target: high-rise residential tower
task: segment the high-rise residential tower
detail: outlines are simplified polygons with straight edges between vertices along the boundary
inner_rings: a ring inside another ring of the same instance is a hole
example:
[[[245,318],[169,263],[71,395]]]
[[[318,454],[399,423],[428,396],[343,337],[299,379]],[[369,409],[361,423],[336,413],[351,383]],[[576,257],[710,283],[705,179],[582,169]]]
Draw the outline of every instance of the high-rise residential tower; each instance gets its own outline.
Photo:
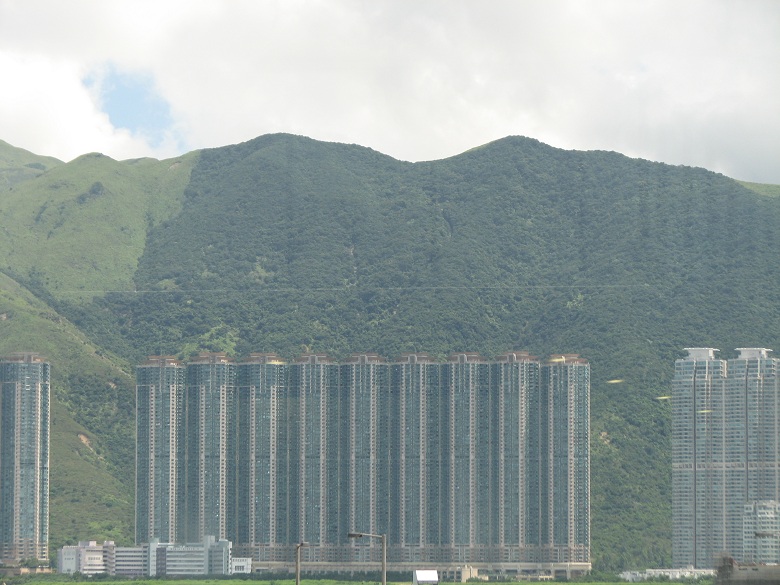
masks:
[[[530,469],[529,408],[540,388],[541,363],[539,359],[526,352],[509,352],[498,357],[492,368],[491,380],[496,388],[495,394],[497,403],[496,434],[495,445],[497,452],[495,504],[498,511],[496,515],[496,547],[499,557],[506,562],[534,559],[539,540],[533,540],[530,535],[530,519],[533,515],[529,507],[529,491],[539,484],[539,478],[534,473],[538,468]],[[588,400],[587,388],[582,387],[579,400]]]
[[[589,392],[590,384],[590,368],[587,361],[574,354],[562,354],[550,357],[542,366],[539,392],[533,397],[530,407],[531,424],[528,432],[540,442],[531,448],[533,467],[538,469],[539,486],[533,486],[530,498],[535,518],[530,524],[535,525],[538,521],[538,532],[533,536],[538,539],[540,554],[551,562],[585,562],[589,559],[590,522]]]
[[[228,512],[236,509],[236,468],[237,464],[236,451],[243,438],[236,435],[236,368],[234,362],[223,353],[201,353],[186,364],[185,413],[185,450],[184,455],[185,479],[183,517],[183,532],[186,542],[201,542],[207,535],[222,539],[236,532],[236,516]]]
[[[42,357],[34,353],[17,353],[0,359],[0,561],[7,563],[16,563],[23,559],[48,560],[49,502],[50,392],[50,364]]]
[[[423,353],[408,353],[390,366],[391,377],[389,398],[391,402],[389,429],[389,468],[395,480],[390,483],[390,506],[394,511],[389,531],[390,542],[395,543],[397,560],[405,562],[435,561],[448,536],[445,528],[448,515],[445,493],[448,489],[446,479],[449,462],[442,459],[442,455],[449,446],[449,431],[447,403],[441,391],[442,365]]]
[[[345,474],[343,490],[348,496],[344,506],[346,526],[354,527],[349,529],[378,534],[381,526],[386,532],[390,525],[389,516],[392,512],[385,502],[389,502],[390,477],[389,422],[391,415],[389,404],[389,380],[390,370],[384,359],[375,354],[366,353],[352,355],[340,368],[340,402],[345,408],[346,424],[341,427],[344,439],[342,455]],[[354,547],[354,560],[368,560],[368,549],[377,547],[379,543],[369,539],[348,541],[349,545]]]
[[[237,433],[240,438],[237,455],[236,533],[228,535],[234,542],[250,544],[267,553],[260,561],[274,560],[273,552],[277,551],[280,538],[278,527],[287,517],[287,510],[279,495],[288,489],[279,470],[283,460],[279,452],[285,450],[285,441],[280,441],[280,432],[284,436],[286,425],[284,421],[288,399],[288,364],[275,353],[252,353],[247,359],[237,365]]]
[[[713,348],[687,348],[688,356],[676,361],[672,389],[673,564],[678,567],[710,568],[716,565],[720,555],[726,553],[740,561],[749,560],[756,547],[752,539],[745,540],[746,509],[769,508],[780,499],[780,389],[777,376],[778,360],[768,355],[771,350],[763,348],[737,348],[738,357],[727,360],[717,359]],[[761,538],[779,540],[780,534],[766,533]],[[763,542],[763,549],[771,543]]]
[[[183,414],[185,383],[185,367],[171,356],[150,356],[147,361],[136,368],[136,537],[136,544],[145,543],[157,538],[162,542],[180,542],[185,535],[176,532],[181,525],[177,518],[182,509],[184,493],[184,455],[185,451]]]
[[[494,515],[490,505],[491,489],[495,479],[493,475],[497,461],[490,449],[495,446],[491,439],[491,424],[494,420],[496,403],[490,390],[490,363],[477,353],[458,353],[451,356],[444,368],[443,391],[448,398],[450,447],[445,455],[449,460],[449,476],[444,479],[449,490],[448,523],[449,533],[447,542],[454,544],[471,559],[492,543],[491,521]]]
[[[286,425],[286,440],[282,445],[285,449],[284,457],[287,473],[286,494],[282,495],[287,506],[287,514],[281,519],[285,543],[303,542],[319,543],[317,550],[307,552],[315,558],[325,560],[333,545],[346,539],[346,526],[338,517],[339,503],[347,496],[339,478],[339,424],[347,425],[346,419],[339,411],[338,389],[339,385],[339,365],[326,355],[310,353],[300,357],[291,364],[289,381],[286,419],[280,423]]]
[[[715,554],[722,550],[723,534],[716,535],[709,523],[715,520],[710,510],[712,498],[710,492],[713,471],[725,473],[725,465],[714,470],[710,464],[711,458],[709,443],[713,428],[710,424],[713,400],[719,403],[723,397],[726,373],[726,361],[715,358],[716,348],[685,348],[689,356],[675,361],[675,371],[672,383],[672,457],[673,567],[693,566],[699,568],[713,566]],[[717,540],[722,544],[713,545]]]

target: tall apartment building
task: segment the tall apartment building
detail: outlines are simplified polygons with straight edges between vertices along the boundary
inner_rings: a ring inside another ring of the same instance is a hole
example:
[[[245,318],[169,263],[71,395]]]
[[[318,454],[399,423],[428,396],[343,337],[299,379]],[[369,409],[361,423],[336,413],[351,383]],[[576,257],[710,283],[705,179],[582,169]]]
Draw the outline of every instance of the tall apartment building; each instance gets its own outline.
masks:
[[[282,502],[279,494],[287,492],[286,471],[279,468],[281,458],[280,453],[286,451],[287,447],[284,440],[280,440],[280,432],[285,437],[286,427],[285,421],[288,398],[288,364],[275,353],[254,353],[237,366],[237,413],[238,435],[241,439],[238,445],[237,462],[236,532],[233,536],[237,542],[270,548],[277,547],[281,537],[276,528],[280,523],[279,516],[286,517],[286,507]],[[286,543],[286,536],[280,540]]]
[[[201,353],[186,365],[186,384],[184,406],[184,436],[185,444],[184,461],[185,471],[183,531],[186,542],[200,542],[207,536],[213,536],[220,540],[235,532],[236,515],[228,513],[236,508],[237,502],[236,480],[237,462],[236,451],[243,438],[236,435],[238,427],[235,423],[236,408],[236,370],[234,362],[223,353]]]
[[[724,360],[714,357],[717,350],[710,348],[688,348],[688,357],[676,361],[672,389],[673,564],[679,567],[691,565],[697,568],[714,568],[719,555],[725,552],[741,562],[752,555],[744,537],[745,508],[752,503],[780,501],[780,387],[777,373],[778,359],[768,357],[770,350],[763,348],[740,348],[736,359]]]
[[[443,492],[448,489],[447,458],[441,459],[449,445],[449,431],[447,402],[441,390],[442,366],[426,354],[403,354],[398,361],[390,366],[391,388],[394,394],[394,410],[390,415],[399,431],[390,435],[390,470],[395,478],[393,503],[396,507],[390,537],[396,548],[397,557],[406,562],[419,561],[425,556],[433,560],[447,538],[445,518],[450,518]]]
[[[201,353],[184,365],[169,356],[152,356],[136,368],[136,543],[141,544],[156,539],[166,542],[201,542],[206,535],[222,539],[237,532],[238,512],[237,460],[241,446],[238,435],[236,369],[234,362],[223,353]]]
[[[338,364],[322,354],[306,354],[289,364],[274,354],[253,354],[235,365],[222,354],[202,354],[187,365],[187,389],[180,424],[185,425],[186,494],[176,520],[186,526],[210,511],[222,524],[200,522],[197,534],[184,530],[187,541],[197,541],[209,533],[232,540],[239,551],[270,567],[285,567],[294,557],[296,542],[310,542],[303,552],[306,566],[326,571],[348,563],[354,567],[380,561],[379,540],[347,538],[354,531],[388,535],[388,559],[400,570],[424,563],[443,569],[470,564],[516,574],[538,572],[542,563],[568,575],[589,570],[589,364],[575,355],[560,355],[543,361],[524,352],[511,352],[491,361],[473,353],[458,353],[442,364],[425,354],[407,354],[391,364],[376,354],[362,353]],[[193,471],[209,456],[213,460],[205,479],[197,479]],[[199,486],[198,499],[191,499],[191,486]],[[233,443],[217,440],[217,429]],[[140,388],[144,379],[143,365],[138,371]],[[139,401],[151,394],[139,391]]]
[[[0,560],[5,563],[16,563],[23,559],[48,560],[49,505],[50,390],[50,364],[42,357],[34,353],[17,353],[0,359]]]
[[[590,379],[590,370],[586,360],[570,353],[551,357],[541,370],[541,390],[538,394],[538,402],[532,404],[532,419],[536,419],[539,431],[531,429],[530,433],[540,438],[540,449],[531,449],[534,455],[539,454],[539,476],[541,484],[537,493],[534,489],[532,508],[539,513],[539,541],[543,558],[555,562],[577,561],[582,562],[588,559],[590,536],[590,510],[589,503],[590,485],[589,436],[589,401],[586,394]]]
[[[182,528],[177,515],[183,508],[184,488],[185,484],[183,465],[185,449],[183,417],[185,381],[185,366],[172,357],[168,356],[153,356],[137,367],[136,408],[136,543],[145,543],[155,538],[165,542],[181,541],[185,535],[176,532],[177,527]]]

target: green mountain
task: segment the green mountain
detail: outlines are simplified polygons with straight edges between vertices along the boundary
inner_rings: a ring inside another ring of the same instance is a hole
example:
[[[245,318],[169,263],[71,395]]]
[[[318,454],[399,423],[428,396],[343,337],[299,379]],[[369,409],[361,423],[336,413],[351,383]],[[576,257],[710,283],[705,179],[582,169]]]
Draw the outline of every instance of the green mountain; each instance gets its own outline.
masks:
[[[82,302],[107,290],[131,290],[139,256],[143,254],[147,233],[151,228],[180,211],[184,189],[189,179],[189,173],[198,155],[193,153],[171,161],[146,159],[118,162],[99,154],[84,155],[69,163],[55,167],[41,175],[17,184],[0,198],[0,212],[3,228],[0,232],[0,257],[5,258],[7,270],[56,298]]]
[[[114,161],[101,155],[87,155],[36,174],[7,171],[16,181],[0,194],[0,257],[6,258],[7,300],[28,325],[13,337],[5,329],[12,319],[0,320],[0,336],[6,349],[34,349],[52,358],[58,409],[54,428],[79,456],[52,460],[52,545],[83,538],[132,539],[132,364],[151,353],[189,354],[198,350],[225,350],[238,357],[250,351],[276,351],[291,358],[303,351],[324,351],[341,358],[353,351],[376,351],[391,357],[403,351],[427,351],[440,356],[467,349],[489,356],[510,349],[580,354],[592,363],[592,525],[594,566],[606,570],[671,564],[670,406],[655,397],[668,394],[674,359],[688,346],[721,347],[727,357],[738,346],[780,347],[780,268],[777,259],[780,218],[780,187],[741,183],[706,170],[652,163],[607,152],[562,151],[526,138],[510,137],[438,162],[405,163],[360,146],[324,143],[288,135],[269,135],[238,145],[192,153],[171,161]],[[94,496],[95,476],[106,480],[100,512],[111,506],[110,525],[88,520],[84,511],[94,502],[72,501],[74,493],[55,483],[66,476]],[[43,326],[57,319],[68,339],[54,339]]]
[[[14,185],[39,176],[48,170],[64,163],[54,158],[39,156],[25,150],[14,147],[6,142],[0,140],[0,190],[4,191],[13,188]]]

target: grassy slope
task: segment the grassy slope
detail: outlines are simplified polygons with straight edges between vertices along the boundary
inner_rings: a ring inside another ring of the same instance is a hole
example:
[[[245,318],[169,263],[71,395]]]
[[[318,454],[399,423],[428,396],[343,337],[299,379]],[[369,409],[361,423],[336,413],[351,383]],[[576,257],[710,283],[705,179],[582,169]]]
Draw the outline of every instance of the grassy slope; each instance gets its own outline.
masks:
[[[63,545],[76,543],[80,540],[113,540],[122,545],[131,544],[134,531],[133,486],[134,470],[123,468],[120,473],[111,473],[105,464],[104,458],[96,453],[94,446],[95,435],[74,420],[63,403],[55,400],[53,404],[52,425],[51,508],[50,519],[51,535],[50,546],[54,553]],[[122,477],[124,482],[120,481],[117,476]]]
[[[100,351],[77,329],[48,306],[4,274],[0,273],[0,356],[15,351],[35,351],[47,357],[52,363],[52,411],[50,488],[51,498],[50,543],[52,550],[64,544],[87,538],[113,538],[121,542],[127,542],[133,531],[132,480],[135,471],[128,463],[128,453],[124,457],[124,466],[111,465],[105,458],[108,447],[104,437],[98,436],[73,418],[74,404],[80,404],[79,388],[67,386],[67,382],[81,376],[90,376],[103,381],[100,391],[114,394],[107,401],[105,395],[98,411],[81,408],[81,419],[93,424],[96,417],[113,420],[113,443],[130,445],[132,441],[131,415],[126,405],[132,401],[130,381],[126,372],[127,364]]]
[[[63,164],[60,160],[50,157],[39,156],[30,152],[13,146],[0,139],[0,193],[11,190],[18,184],[39,176],[47,170]]]
[[[768,196],[773,197],[780,197],[780,185],[765,184],[755,183],[740,181],[740,184],[749,189],[759,194]]]
[[[74,302],[89,298],[106,290],[132,290],[137,261],[144,249],[147,231],[179,210],[191,168],[198,156],[196,152],[176,159],[161,161],[146,159],[119,162],[98,154],[85,155],[67,164],[59,166],[2,194],[0,205],[2,228],[0,232],[0,257],[5,258],[5,267],[23,281],[58,298]]]

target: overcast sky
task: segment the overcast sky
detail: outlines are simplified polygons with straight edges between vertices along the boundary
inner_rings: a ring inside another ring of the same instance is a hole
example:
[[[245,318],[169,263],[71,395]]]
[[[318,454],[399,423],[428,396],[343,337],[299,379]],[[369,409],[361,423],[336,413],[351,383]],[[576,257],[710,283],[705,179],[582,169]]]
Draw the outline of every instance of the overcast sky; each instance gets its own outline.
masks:
[[[289,132],[323,140],[360,144],[409,162],[443,158],[508,135],[525,135],[564,149],[611,150],[656,161],[705,167],[745,181],[780,183],[780,1],[774,0],[93,0],[0,0],[0,139],[34,152],[67,160],[94,150],[118,159],[146,156],[166,158],[191,150],[241,142],[266,133]]]

